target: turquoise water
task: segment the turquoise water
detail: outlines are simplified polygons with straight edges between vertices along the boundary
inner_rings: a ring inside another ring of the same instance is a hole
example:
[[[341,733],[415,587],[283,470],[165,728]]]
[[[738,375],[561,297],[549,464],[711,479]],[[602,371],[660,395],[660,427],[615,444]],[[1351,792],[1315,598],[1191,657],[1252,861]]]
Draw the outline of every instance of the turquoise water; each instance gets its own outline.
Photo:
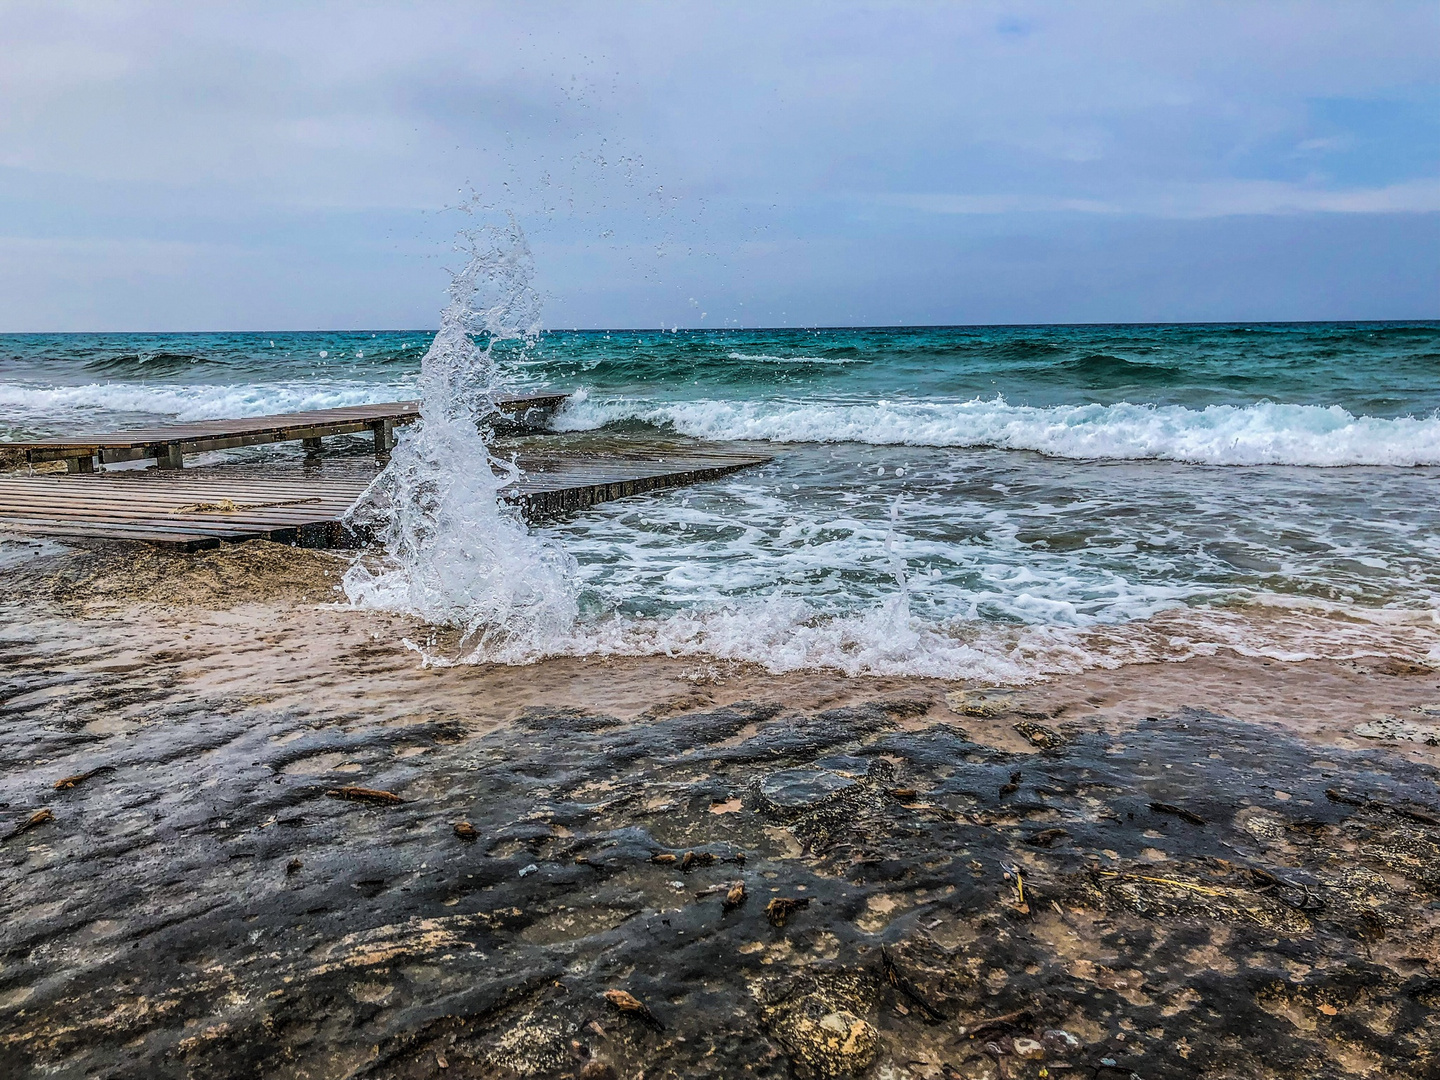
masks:
[[[1229,648],[1290,657],[1385,651],[1435,659],[1440,589],[1440,323],[1388,323],[547,333],[532,350],[499,350],[516,388],[560,387],[577,393],[555,424],[562,431],[761,441],[778,457],[774,464],[710,485],[606,505],[545,529],[578,557],[591,642],[621,651],[660,650],[758,660],[779,668],[827,663],[857,671],[908,671],[1001,678]],[[0,438],[413,398],[426,331],[368,333],[0,336]]]
[[[1378,417],[1427,416],[1440,407],[1440,322],[1387,323],[696,331],[549,332],[512,370],[524,380],[674,402],[706,397],[758,400],[800,396],[846,400],[888,397],[945,402],[1000,396],[1014,405],[1146,403],[1194,408],[1276,402],[1340,407],[1356,415]],[[430,334],[420,331],[259,334],[0,335],[0,401],[8,425],[52,415],[56,425],[63,399],[31,391],[63,387],[90,392],[69,397],[77,407],[130,410],[151,389],[156,415],[173,415],[164,387],[250,388],[257,408],[291,393],[346,395],[368,385],[383,390],[412,385]],[[193,412],[236,399],[192,393]]]

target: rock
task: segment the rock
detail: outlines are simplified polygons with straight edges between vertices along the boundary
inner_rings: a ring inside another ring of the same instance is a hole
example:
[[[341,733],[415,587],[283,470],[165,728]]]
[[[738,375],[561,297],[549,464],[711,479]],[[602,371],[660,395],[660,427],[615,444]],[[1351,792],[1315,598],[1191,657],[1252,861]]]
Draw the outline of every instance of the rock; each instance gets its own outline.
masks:
[[[1392,657],[1388,657],[1374,668],[1377,673],[1390,676],[1420,676],[1432,674],[1435,669],[1425,664]]]
[[[1015,1037],[1012,1042],[1012,1049],[1014,1054],[1022,1059],[1035,1060],[1043,1059],[1046,1054],[1046,1050],[1042,1043],[1034,1039],[1022,1037]]]
[[[1014,705],[1013,695],[999,690],[979,690],[975,691],[950,691],[945,696],[946,704],[953,711],[962,715],[980,718],[994,718],[1010,711]]]
[[[771,807],[784,811],[799,811],[813,808],[859,786],[857,781],[826,769],[800,768],[779,771],[764,778],[758,786],[762,800]]]
[[[617,1072],[611,1064],[593,1060],[586,1063],[578,1074],[579,1080],[617,1080]]]
[[[1440,745],[1440,726],[1401,719],[1390,715],[1359,724],[1354,730],[1358,736],[1371,739],[1414,742],[1432,746]]]
[[[874,1026],[858,1014],[868,1007],[870,988],[866,981],[854,975],[838,975],[811,981],[805,991],[798,992],[763,1010],[761,1016],[767,1031],[784,1049],[800,1076],[826,1080],[859,1074],[874,1061],[879,1045],[879,1034]]]
[[[1030,721],[1021,721],[1013,724],[1013,729],[1025,738],[1033,745],[1042,749],[1052,749],[1064,745],[1065,741],[1064,737],[1056,730]]]
[[[478,838],[478,832],[470,822],[466,821],[455,822],[453,829],[454,835],[463,840],[472,842]]]
[[[1064,1054],[1071,1053],[1079,1049],[1082,1045],[1080,1039],[1068,1031],[1061,1029],[1047,1029],[1042,1036],[1042,1041],[1046,1048],[1056,1054]]]

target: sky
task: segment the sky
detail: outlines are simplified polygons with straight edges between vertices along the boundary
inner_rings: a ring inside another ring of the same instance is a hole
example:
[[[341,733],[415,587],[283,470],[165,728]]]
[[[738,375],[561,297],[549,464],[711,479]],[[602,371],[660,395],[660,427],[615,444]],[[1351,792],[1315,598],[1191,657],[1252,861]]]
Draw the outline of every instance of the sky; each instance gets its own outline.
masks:
[[[459,227],[514,215],[529,236],[548,327],[765,326],[1440,318],[1440,2],[1304,2],[768,3],[110,3],[4,2],[0,26],[0,332],[427,328],[436,324]]]

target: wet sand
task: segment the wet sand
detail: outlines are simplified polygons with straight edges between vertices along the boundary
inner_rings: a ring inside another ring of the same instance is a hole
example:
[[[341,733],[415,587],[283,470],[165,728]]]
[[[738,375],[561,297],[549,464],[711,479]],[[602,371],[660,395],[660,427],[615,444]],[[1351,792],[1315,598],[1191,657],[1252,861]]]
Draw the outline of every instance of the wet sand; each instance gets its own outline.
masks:
[[[1429,725],[1440,690],[1436,672],[1387,658],[1288,664],[1230,654],[1102,671],[1012,690],[919,679],[857,679],[683,659],[554,660],[528,667],[425,667],[399,640],[427,634],[404,619],[327,608],[344,562],[329,554],[255,543],[187,557],[104,543],[7,568],[0,589],[0,1064],[5,1075],[350,1077],[675,1076],[1099,1077],[1438,1076],[1440,825],[1435,746],[1361,738],[1355,728],[1384,715]]]

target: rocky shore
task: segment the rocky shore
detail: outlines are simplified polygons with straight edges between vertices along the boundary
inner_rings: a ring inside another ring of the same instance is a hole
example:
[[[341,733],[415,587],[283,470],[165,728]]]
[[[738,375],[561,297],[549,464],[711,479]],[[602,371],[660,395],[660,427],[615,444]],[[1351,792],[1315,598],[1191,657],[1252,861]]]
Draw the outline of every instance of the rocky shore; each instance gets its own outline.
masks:
[[[215,556],[160,556],[118,546],[60,552],[10,568],[0,606],[0,1074],[18,1077],[585,1077],[1188,1078],[1440,1076],[1440,806],[1431,746],[1340,737],[1307,717],[1287,726],[1237,714],[1213,684],[1233,685],[1236,701],[1283,673],[1250,661],[1221,678],[1197,661],[1189,700],[1181,664],[1156,673],[1150,702],[1143,673],[1107,673],[1022,693],[913,681],[780,677],[669,664],[421,671],[393,622],[317,609],[336,565],[328,556],[251,545]],[[1437,695],[1434,672],[1381,661],[1309,673],[1348,731],[1377,704],[1400,709]]]

